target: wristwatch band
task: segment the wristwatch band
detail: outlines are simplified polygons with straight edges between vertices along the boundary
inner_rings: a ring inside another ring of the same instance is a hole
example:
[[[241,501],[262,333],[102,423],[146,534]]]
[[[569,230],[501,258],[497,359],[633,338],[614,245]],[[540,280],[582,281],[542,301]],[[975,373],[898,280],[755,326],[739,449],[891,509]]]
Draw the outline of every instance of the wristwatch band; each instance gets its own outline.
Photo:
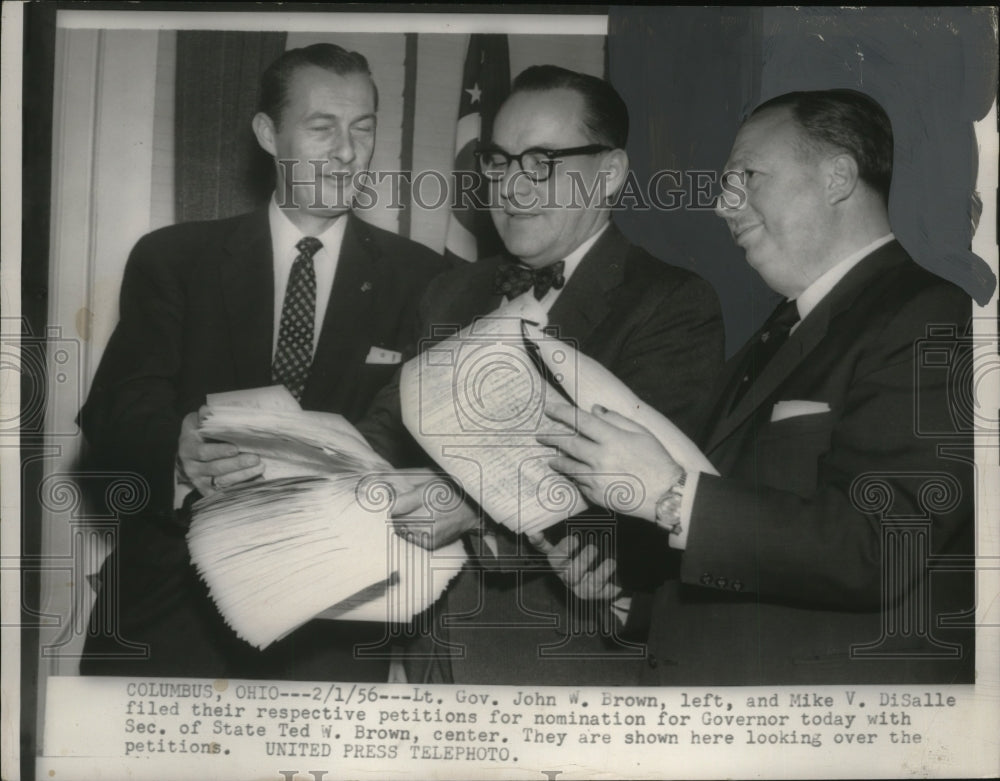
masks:
[[[686,472],[682,471],[680,476],[660,498],[655,507],[657,524],[668,530],[670,534],[678,535],[682,533],[681,514],[681,508],[686,480]]]

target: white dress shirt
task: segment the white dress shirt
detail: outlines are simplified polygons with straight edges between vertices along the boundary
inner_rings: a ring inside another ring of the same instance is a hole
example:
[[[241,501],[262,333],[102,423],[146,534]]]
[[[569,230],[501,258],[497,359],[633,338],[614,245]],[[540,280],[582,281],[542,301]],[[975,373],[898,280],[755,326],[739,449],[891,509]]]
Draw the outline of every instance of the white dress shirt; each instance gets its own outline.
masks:
[[[279,335],[282,308],[292,265],[299,252],[295,245],[305,236],[277,205],[273,195],[268,210],[271,237],[274,280],[274,299],[272,355],[276,352]],[[338,217],[322,234],[315,237],[323,243],[312,259],[316,278],[316,300],[313,347],[315,351],[322,325],[328,305],[347,222],[347,214]]]
[[[861,249],[840,261],[811,283],[795,300],[800,320],[790,331],[795,331],[801,323],[843,278],[846,274],[871,253],[895,239],[894,234],[890,233],[872,242]],[[687,475],[679,513],[681,525],[680,534],[670,535],[669,542],[670,546],[679,549],[685,549],[690,527],[694,501],[701,472],[694,472]]]

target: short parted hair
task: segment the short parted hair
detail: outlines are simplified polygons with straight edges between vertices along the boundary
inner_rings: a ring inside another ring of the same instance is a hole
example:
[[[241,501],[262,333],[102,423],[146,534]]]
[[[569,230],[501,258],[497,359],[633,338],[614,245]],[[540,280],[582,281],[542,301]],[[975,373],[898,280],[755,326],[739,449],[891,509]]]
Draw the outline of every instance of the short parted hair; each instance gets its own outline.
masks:
[[[270,65],[262,75],[260,83],[257,110],[269,116],[276,127],[280,127],[283,112],[288,102],[288,88],[292,78],[298,69],[309,66],[319,67],[341,76],[356,74],[364,75],[371,79],[370,67],[366,58],[360,53],[347,50],[335,44],[327,43],[318,43],[305,47],[288,50]],[[376,111],[378,107],[378,91],[373,79],[372,84]]]
[[[584,101],[584,129],[595,143],[605,144],[613,148],[624,148],[628,139],[629,119],[626,104],[611,84],[602,79],[553,65],[536,65],[526,69],[517,76],[511,87],[511,95],[521,92],[534,92],[558,89],[568,89],[577,92]]]
[[[893,156],[893,134],[890,119],[881,105],[866,94],[850,89],[833,89],[822,91],[801,91],[784,94],[763,103],[752,112],[751,117],[767,109],[788,108],[807,141],[813,145],[812,151],[840,151],[851,155],[857,163],[860,179],[872,188],[888,204],[892,176]]]

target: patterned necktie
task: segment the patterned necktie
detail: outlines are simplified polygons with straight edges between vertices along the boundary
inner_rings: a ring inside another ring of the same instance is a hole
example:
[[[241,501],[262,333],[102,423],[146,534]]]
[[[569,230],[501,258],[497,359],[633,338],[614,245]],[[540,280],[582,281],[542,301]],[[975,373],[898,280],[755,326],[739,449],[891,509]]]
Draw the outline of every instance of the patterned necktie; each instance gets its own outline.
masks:
[[[785,300],[775,310],[765,323],[748,353],[741,368],[741,373],[737,375],[740,379],[729,411],[731,411],[746,393],[748,389],[760,375],[763,369],[787,339],[791,329],[800,319],[797,307],[794,301]]]
[[[564,270],[565,262],[561,260],[540,269],[531,269],[516,263],[508,262],[503,263],[498,267],[494,281],[494,292],[505,296],[510,300],[515,299],[530,288],[534,288],[534,295],[537,300],[541,300],[551,289],[560,290],[565,284]]]
[[[283,302],[277,347],[272,368],[272,381],[284,384],[296,399],[300,401],[308,376],[312,360],[316,302],[316,279],[312,256],[322,247],[322,242],[314,237],[304,237],[295,245],[300,253],[293,262]]]

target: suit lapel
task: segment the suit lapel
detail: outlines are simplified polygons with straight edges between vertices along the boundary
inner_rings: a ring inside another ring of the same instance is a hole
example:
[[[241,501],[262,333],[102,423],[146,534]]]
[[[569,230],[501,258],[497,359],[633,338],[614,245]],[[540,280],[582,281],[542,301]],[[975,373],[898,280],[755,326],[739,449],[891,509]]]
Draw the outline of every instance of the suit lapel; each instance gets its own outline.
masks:
[[[726,386],[727,390],[721,406],[722,416],[707,444],[707,453],[737,428],[760,407],[818,344],[826,333],[829,322],[829,310],[818,306],[801,324],[767,364],[736,406],[726,415],[726,411],[730,405],[734,388],[734,378],[730,376]],[[741,350],[739,357],[742,362],[745,351]],[[738,369],[740,364],[734,364]]]
[[[730,361],[723,392],[717,408],[721,414],[707,439],[705,452],[709,454],[771,398],[780,386],[821,342],[828,330],[831,320],[848,308],[857,295],[866,287],[872,278],[882,273],[888,266],[901,262],[906,256],[897,242],[890,242],[859,262],[809,314],[768,363],[744,396],[730,413],[726,413],[732,396],[734,381],[733,373],[741,366],[750,343],[742,349]],[[757,339],[756,333],[750,342]]]
[[[349,376],[354,367],[363,363],[371,345],[368,336],[372,333],[371,318],[383,289],[383,265],[380,261],[379,252],[370,233],[358,218],[350,213],[341,247],[330,297],[314,356],[309,378],[303,393],[302,404],[305,408],[328,407],[354,380]]]
[[[726,417],[732,406],[732,401],[737,389],[737,375],[747,359],[747,355],[761,330],[757,331],[725,364],[713,389],[715,399],[703,427],[701,441],[707,445],[715,442],[719,437],[720,424]]]
[[[237,223],[232,233],[226,238],[219,258],[222,302],[230,332],[237,387],[248,388],[269,384],[272,353],[274,305],[274,287],[271,239],[267,211],[263,209],[248,215]]]
[[[549,325],[558,326],[558,339],[575,341],[579,347],[584,345],[596,327],[610,312],[611,305],[609,298],[613,290],[619,287],[624,281],[625,258],[630,244],[615,225],[611,224],[581,261],[554,303],[549,313]]]
[[[475,318],[494,312],[501,304],[503,297],[494,291],[494,281],[497,269],[502,262],[514,262],[512,258],[503,254],[473,263],[467,271],[472,275],[468,284],[463,286],[462,292],[445,302],[444,312],[438,313],[443,317],[432,325],[456,324],[469,325]]]

